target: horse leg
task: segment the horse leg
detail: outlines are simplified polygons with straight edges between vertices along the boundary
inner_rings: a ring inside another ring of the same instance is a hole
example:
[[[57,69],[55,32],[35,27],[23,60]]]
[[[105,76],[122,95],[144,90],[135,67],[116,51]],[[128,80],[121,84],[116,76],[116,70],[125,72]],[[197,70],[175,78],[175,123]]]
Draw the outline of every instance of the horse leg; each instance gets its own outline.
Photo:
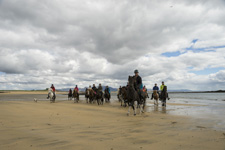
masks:
[[[131,115],[130,114],[130,107],[132,106],[129,106],[128,109],[127,116]]]
[[[134,116],[136,116],[136,110],[134,106],[134,105],[133,103],[132,107],[134,111]]]
[[[97,102],[99,106],[99,99],[97,99]]]
[[[146,104],[146,100],[144,100],[143,104],[143,108],[142,112],[144,113],[145,106]]]

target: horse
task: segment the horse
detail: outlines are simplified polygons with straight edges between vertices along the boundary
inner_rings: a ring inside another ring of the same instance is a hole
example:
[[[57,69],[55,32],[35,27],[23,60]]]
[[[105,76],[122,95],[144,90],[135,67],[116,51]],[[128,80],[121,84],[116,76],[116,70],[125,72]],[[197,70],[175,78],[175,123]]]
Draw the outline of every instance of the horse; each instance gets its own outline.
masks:
[[[88,103],[89,95],[90,91],[89,93],[89,89],[86,88],[85,93],[86,102]]]
[[[50,99],[50,103],[54,103],[55,102],[55,98],[52,88],[49,88],[48,95]]]
[[[153,91],[154,105],[157,105],[158,107],[159,94],[158,95],[157,90],[155,90]]]
[[[164,86],[164,87],[160,95],[160,98],[162,102],[162,106],[165,106],[166,108],[166,99],[168,98],[167,87],[168,86]]]
[[[130,108],[132,107],[134,111],[134,115],[136,115],[136,110],[134,106],[135,101],[137,101],[137,102],[140,106],[142,103],[139,96],[138,92],[135,90],[134,86],[135,78],[131,76],[129,76],[128,79],[128,92],[127,90],[128,94],[128,102],[129,106],[127,115],[131,114],[130,113]],[[143,112],[142,107],[140,107],[140,113]]]
[[[95,94],[93,89],[89,89],[88,92],[89,90],[89,103],[93,103],[93,102],[95,98]]]
[[[146,90],[145,91],[144,89],[142,94],[141,92],[142,98],[143,102],[142,100],[143,108],[143,112],[146,104],[146,99],[149,98],[148,94]]]
[[[127,89],[124,85],[121,90],[121,99],[120,97],[121,101],[120,99],[121,103],[121,107],[122,106],[126,107],[128,102],[128,96]],[[123,103],[124,103],[124,104],[123,105]]]
[[[120,103],[122,100],[122,88],[119,88],[118,92],[117,97]]]
[[[101,91],[97,91],[96,94],[95,99],[96,97],[97,103],[98,105],[102,104],[103,106],[103,100],[104,102],[103,96],[103,92]]]
[[[110,94],[105,88],[104,94],[105,102],[110,102]]]
[[[79,98],[79,94],[77,90],[74,90],[73,93],[74,103],[77,102],[78,104]]]
[[[69,91],[68,96],[68,100],[72,100],[73,96],[72,90],[71,93]]]

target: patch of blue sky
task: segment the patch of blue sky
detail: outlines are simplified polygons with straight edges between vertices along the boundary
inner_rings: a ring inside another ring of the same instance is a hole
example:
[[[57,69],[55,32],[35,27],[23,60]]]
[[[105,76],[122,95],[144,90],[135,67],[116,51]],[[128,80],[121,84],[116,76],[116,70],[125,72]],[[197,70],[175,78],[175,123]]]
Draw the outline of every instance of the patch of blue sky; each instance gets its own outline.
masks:
[[[4,75],[5,73],[4,72],[0,72],[0,75]]]
[[[199,40],[197,39],[193,39],[191,43],[193,43],[193,45],[189,47],[184,49],[184,50],[188,51],[192,50],[190,51],[196,52],[207,51],[207,52],[211,51],[215,51],[215,49],[221,48],[225,48],[225,45],[218,46],[204,47],[198,48],[194,48],[194,44]]]
[[[184,54],[179,51],[175,51],[177,52],[168,52],[160,54],[163,56],[170,57],[176,57],[182,54]]]
[[[195,48],[194,45],[199,39],[193,39],[191,43],[193,43],[192,46],[188,47],[183,49],[181,53],[181,51],[169,52],[162,53],[161,55],[167,57],[176,57],[181,55],[189,51],[193,51],[194,53],[205,52],[215,52],[217,48],[218,49],[221,48],[225,48],[225,45],[217,46],[205,47],[199,48]]]
[[[198,40],[199,39],[196,39],[192,40],[192,43],[196,43]]]
[[[189,73],[193,73],[197,75],[207,75],[219,72],[220,70],[224,70],[225,68],[223,67],[210,68],[206,68],[202,70],[198,70],[198,71],[191,70],[192,68],[193,67],[188,68],[190,69]]]

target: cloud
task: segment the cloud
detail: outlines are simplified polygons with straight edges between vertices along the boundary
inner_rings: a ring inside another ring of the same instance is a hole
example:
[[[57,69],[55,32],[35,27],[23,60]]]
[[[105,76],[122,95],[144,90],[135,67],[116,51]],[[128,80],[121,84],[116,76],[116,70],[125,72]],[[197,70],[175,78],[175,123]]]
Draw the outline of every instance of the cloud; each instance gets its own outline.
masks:
[[[145,84],[151,87],[155,82],[159,83],[163,80],[167,82],[168,86],[175,89],[185,85],[187,89],[202,90],[201,86],[192,86],[196,83],[207,87],[217,81],[217,88],[223,88],[219,75],[209,74],[203,76],[193,73],[192,71],[200,71],[209,68],[224,68],[225,60],[224,52],[225,38],[224,34],[225,30],[225,23],[221,18],[225,18],[225,2],[221,0],[209,1],[211,0],[159,1],[129,1],[125,0],[121,1],[115,0],[97,1],[93,0],[77,1],[65,0],[64,2],[45,0],[20,1],[4,0],[0,2],[0,71],[6,74],[0,74],[0,82],[4,84],[0,88],[4,89],[13,88],[19,88],[24,89],[35,88],[39,89],[48,87],[50,83],[55,83],[60,88],[78,84],[83,87],[93,83],[100,83],[115,86],[126,84],[128,75],[132,75],[134,69],[139,69],[141,75]],[[168,56],[175,53],[180,55],[174,55]]]

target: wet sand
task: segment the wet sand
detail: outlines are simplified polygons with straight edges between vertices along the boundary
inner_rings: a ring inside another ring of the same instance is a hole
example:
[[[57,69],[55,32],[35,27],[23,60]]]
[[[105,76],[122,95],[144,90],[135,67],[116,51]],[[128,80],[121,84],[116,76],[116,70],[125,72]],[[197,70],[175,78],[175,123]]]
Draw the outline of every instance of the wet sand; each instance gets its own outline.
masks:
[[[126,116],[127,108],[120,107],[119,103],[105,104],[102,106],[98,106],[95,104],[87,104],[83,101],[80,103],[73,103],[73,101],[58,101],[55,103],[49,103],[49,101],[38,101],[37,103],[33,101],[29,93],[28,97],[32,100],[28,101],[0,101],[0,149],[3,150],[7,149],[11,150],[20,149],[27,150],[34,149],[42,149],[47,150],[51,149],[82,150],[98,149],[107,150],[116,150],[127,149],[131,150],[144,149],[148,150],[153,149],[160,150],[164,149],[169,150],[187,150],[191,149],[206,150],[210,149],[225,150],[225,131],[214,129],[212,123],[208,122],[203,122],[189,117],[172,115],[167,113],[163,113],[164,109],[161,106],[157,107],[155,111],[147,112],[141,115],[133,116],[131,110],[131,116]],[[168,109],[173,105],[182,105],[180,104],[168,104],[167,109]],[[187,105],[190,107],[195,107],[192,105]]]

